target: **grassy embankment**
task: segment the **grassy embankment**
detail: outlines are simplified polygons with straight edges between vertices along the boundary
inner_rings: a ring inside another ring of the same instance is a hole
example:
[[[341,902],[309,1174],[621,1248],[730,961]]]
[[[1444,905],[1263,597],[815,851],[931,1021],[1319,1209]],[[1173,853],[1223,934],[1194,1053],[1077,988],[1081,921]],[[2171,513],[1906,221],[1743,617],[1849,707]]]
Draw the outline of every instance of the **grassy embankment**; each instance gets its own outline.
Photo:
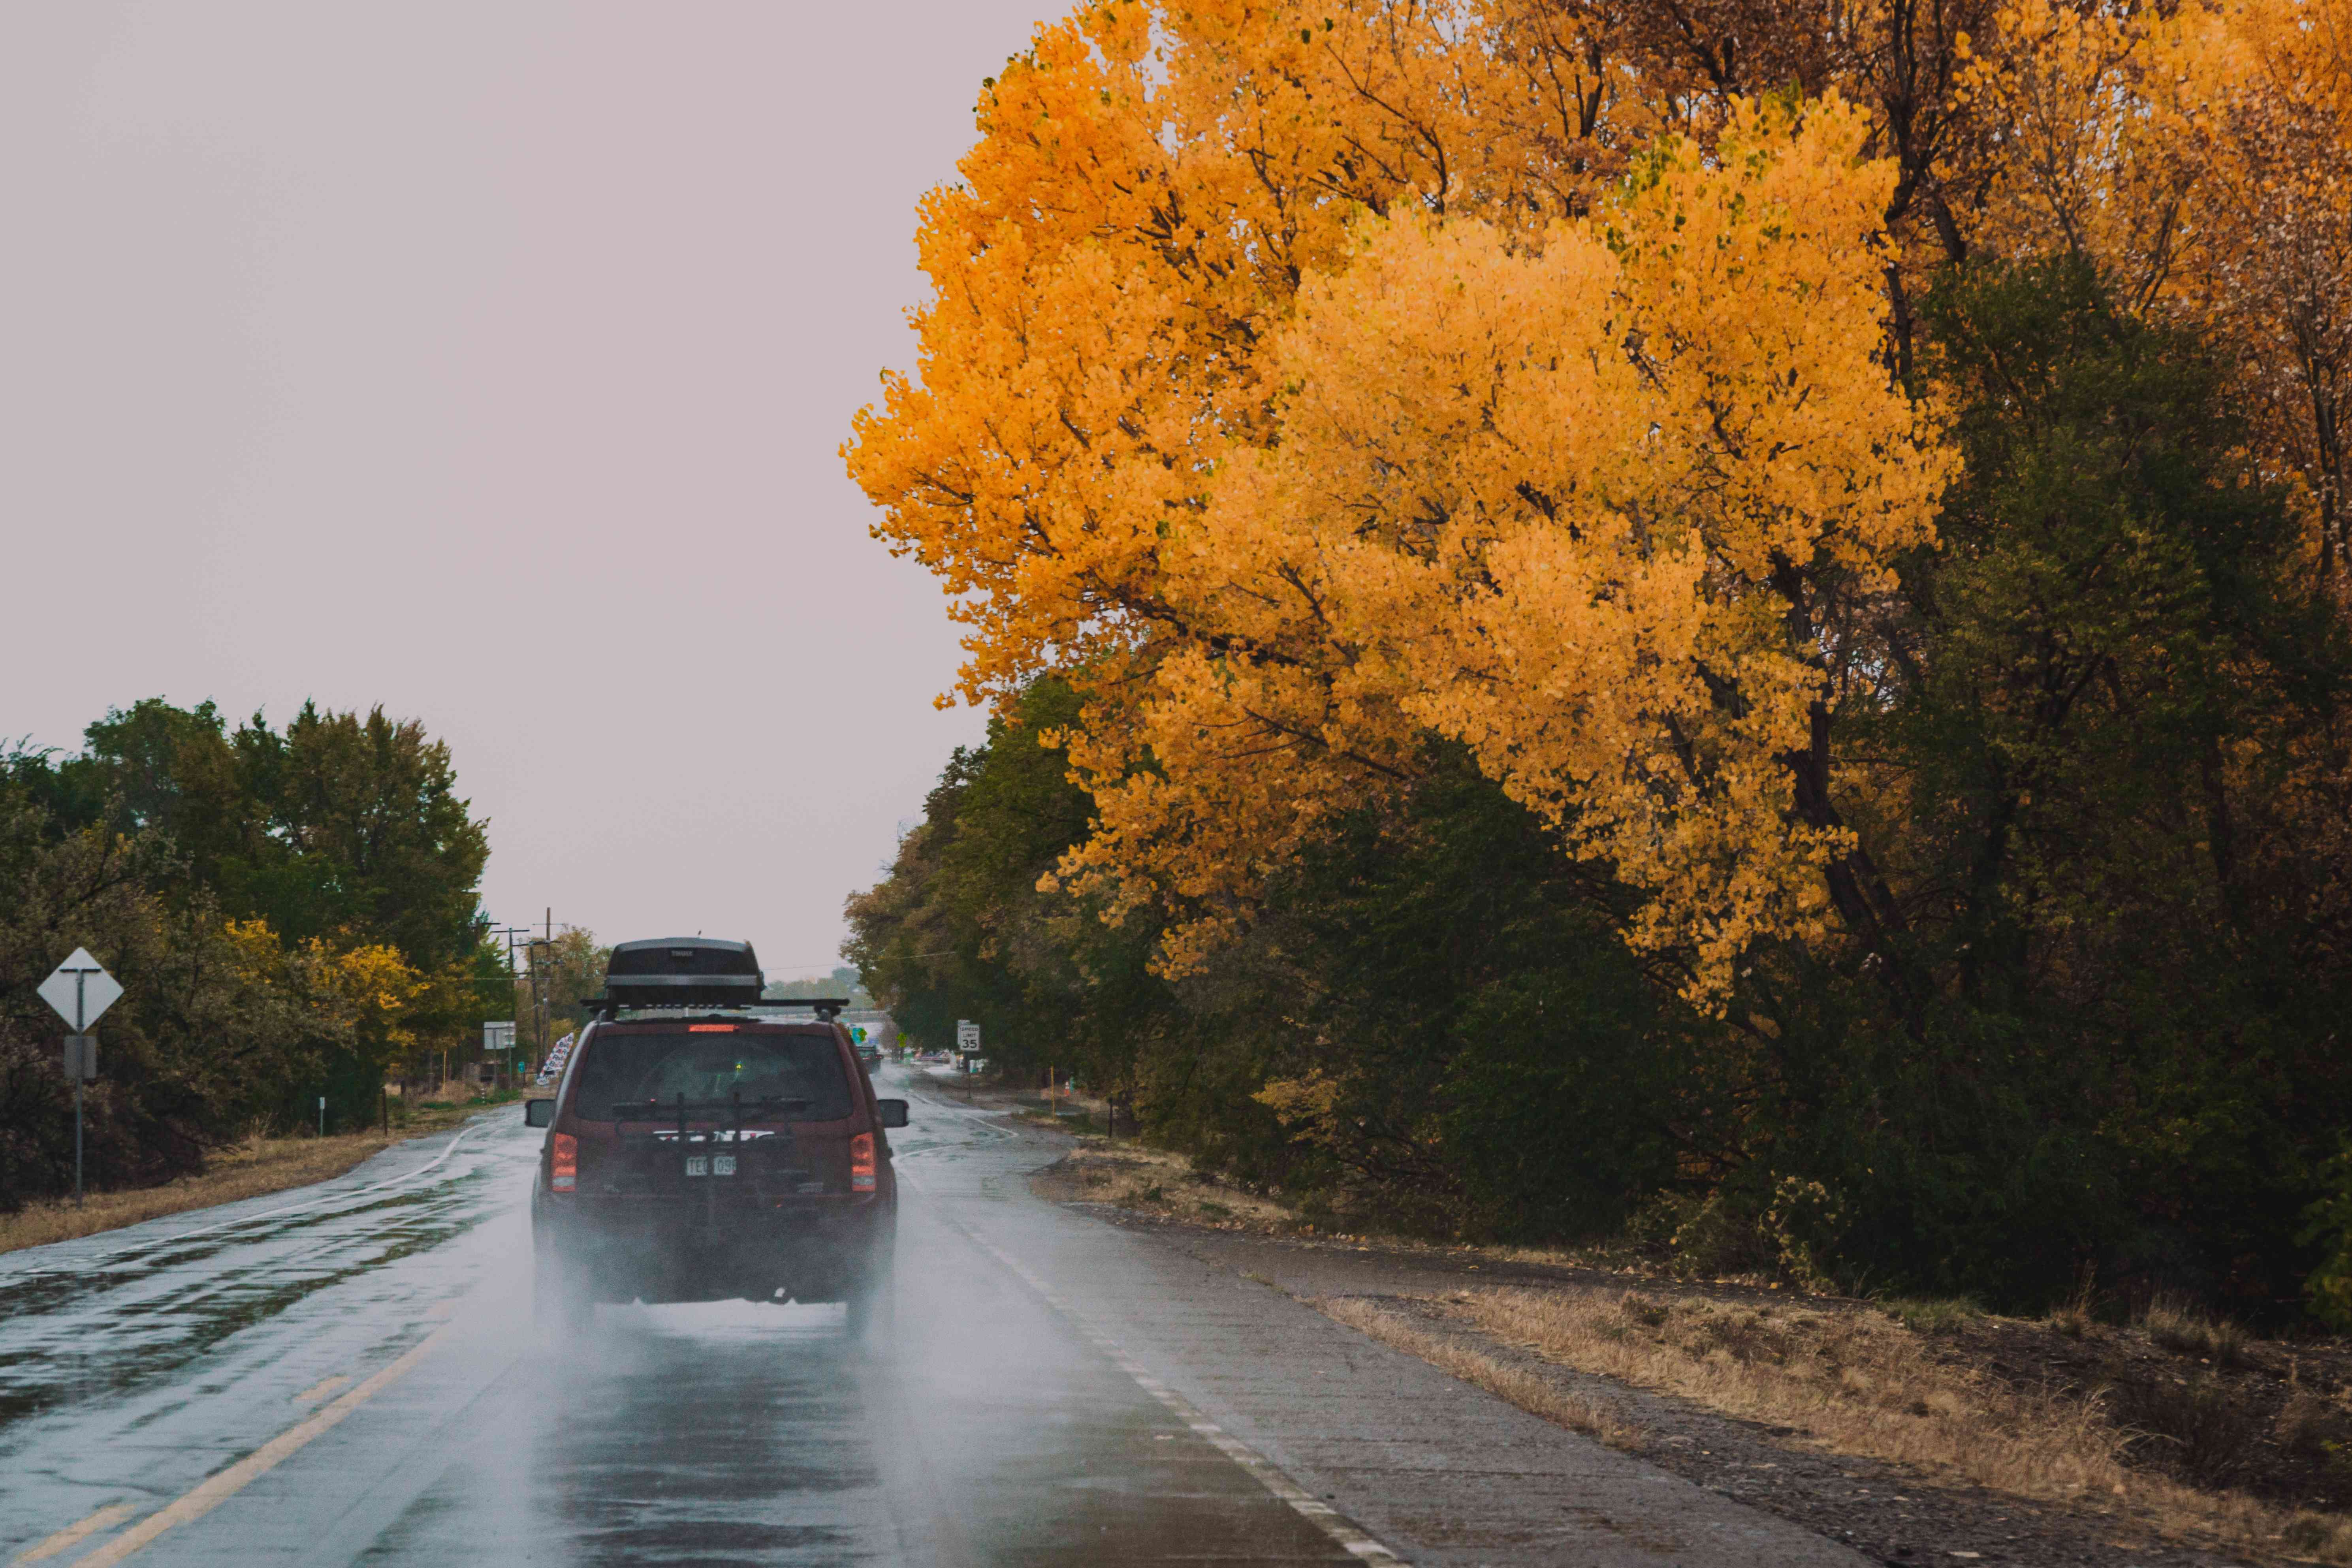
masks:
[[[15,1215],[0,1214],[0,1252],[76,1238],[174,1214],[259,1196],[341,1176],[379,1151],[408,1139],[445,1130],[489,1107],[520,1100],[524,1095],[509,1090],[495,1097],[452,1102],[429,1101],[394,1110],[389,1134],[375,1127],[352,1133],[271,1137],[257,1133],[209,1152],[205,1172],[157,1186],[93,1193],[79,1206],[70,1199],[36,1201]]]
[[[2300,1560],[2352,1564],[2352,1347],[2336,1341],[2263,1342],[2179,1301],[2156,1300],[2126,1314],[2076,1302],[2041,1318],[2001,1317],[1960,1301],[1865,1300],[1801,1295],[1769,1279],[1690,1279],[1626,1251],[1442,1247],[1320,1232],[1278,1202],[1204,1179],[1180,1155],[1090,1139],[1056,1174],[1056,1194],[1193,1224],[1361,1248],[1534,1265],[1557,1278],[1406,1298],[1341,1296],[1308,1304],[1542,1417],[1633,1452],[1645,1435],[1625,1407],[1572,1391],[1543,1374],[1544,1363],[1760,1425],[1822,1451],[1905,1466],[1928,1480],[2132,1521],[2165,1535]]]

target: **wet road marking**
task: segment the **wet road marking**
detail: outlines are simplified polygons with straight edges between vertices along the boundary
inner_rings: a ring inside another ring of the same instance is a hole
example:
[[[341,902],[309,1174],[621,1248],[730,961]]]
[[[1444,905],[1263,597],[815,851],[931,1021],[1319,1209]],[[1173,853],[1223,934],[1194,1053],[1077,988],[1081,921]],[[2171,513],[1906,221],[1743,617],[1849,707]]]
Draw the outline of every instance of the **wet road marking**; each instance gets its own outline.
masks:
[[[101,1568],[122,1562],[173,1527],[199,1519],[331,1427],[415,1366],[452,1331],[440,1329],[377,1373],[320,1411],[206,1480],[107,1544],[76,1560],[71,1568]]]
[[[137,1512],[136,1504],[118,1503],[102,1508],[81,1521],[47,1537],[11,1560],[12,1565],[36,1563],[59,1554],[92,1534],[110,1529]]]
[[[338,1389],[351,1381],[349,1375],[337,1375],[324,1379],[311,1387],[293,1396],[291,1403],[299,1405],[311,1404]]]
[[[1266,1489],[1360,1562],[1402,1565],[1407,1561],[1302,1487],[1269,1459],[1223,1429],[1178,1392],[1160,1381],[1040,1278],[982,1235],[934,1205],[935,1216],[999,1262],[1031,1289],[1109,1360],[1187,1426],[1258,1481]],[[899,1178],[920,1194],[925,1186],[902,1172]]]

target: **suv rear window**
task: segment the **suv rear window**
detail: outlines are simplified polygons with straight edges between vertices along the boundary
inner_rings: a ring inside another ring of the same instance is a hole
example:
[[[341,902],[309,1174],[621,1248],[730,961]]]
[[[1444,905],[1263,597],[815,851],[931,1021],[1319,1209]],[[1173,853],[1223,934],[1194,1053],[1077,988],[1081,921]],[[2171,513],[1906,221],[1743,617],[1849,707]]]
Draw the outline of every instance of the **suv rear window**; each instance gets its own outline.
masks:
[[[660,1033],[601,1033],[593,1037],[580,1065],[572,1113],[584,1121],[612,1121],[615,1104],[675,1103],[681,1093],[689,1105],[729,1102],[739,1090],[746,1107],[769,1097],[807,1102],[784,1112],[794,1121],[834,1121],[849,1116],[853,1101],[835,1041],[825,1035],[682,1029]]]

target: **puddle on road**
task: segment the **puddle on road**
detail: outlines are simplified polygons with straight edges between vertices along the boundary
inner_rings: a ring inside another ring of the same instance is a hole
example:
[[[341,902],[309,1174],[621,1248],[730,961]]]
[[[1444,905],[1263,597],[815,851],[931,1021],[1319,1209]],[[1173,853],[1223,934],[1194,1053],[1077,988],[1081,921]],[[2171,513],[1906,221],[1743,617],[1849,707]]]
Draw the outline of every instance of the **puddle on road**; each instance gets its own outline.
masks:
[[[257,1215],[181,1243],[170,1239],[96,1258],[80,1272],[35,1275],[0,1289],[0,1433],[15,1424],[72,1402],[126,1394],[169,1379],[228,1339],[282,1316],[313,1297],[452,1240],[513,1205],[513,1152],[488,1145],[470,1151],[471,1162],[414,1187],[276,1216]],[[167,1408],[144,1414],[133,1426],[162,1418]]]

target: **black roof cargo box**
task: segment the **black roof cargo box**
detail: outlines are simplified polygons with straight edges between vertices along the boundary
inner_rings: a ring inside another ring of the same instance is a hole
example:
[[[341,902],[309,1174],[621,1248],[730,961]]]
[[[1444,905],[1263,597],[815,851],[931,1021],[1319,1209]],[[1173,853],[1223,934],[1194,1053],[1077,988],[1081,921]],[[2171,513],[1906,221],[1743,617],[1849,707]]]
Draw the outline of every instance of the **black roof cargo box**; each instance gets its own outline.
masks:
[[[696,936],[624,942],[614,947],[607,970],[605,1001],[613,1005],[630,1007],[741,1005],[759,1002],[765,982],[751,943]]]

